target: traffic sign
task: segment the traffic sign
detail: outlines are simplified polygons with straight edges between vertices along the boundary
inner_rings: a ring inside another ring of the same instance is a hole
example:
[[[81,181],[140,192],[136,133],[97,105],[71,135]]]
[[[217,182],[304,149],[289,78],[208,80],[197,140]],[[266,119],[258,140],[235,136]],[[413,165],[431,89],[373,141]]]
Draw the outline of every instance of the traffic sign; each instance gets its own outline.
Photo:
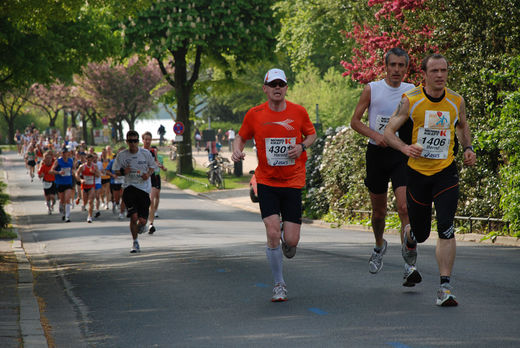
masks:
[[[184,132],[184,124],[181,122],[176,122],[173,127],[173,129],[174,133],[178,135],[182,135]]]

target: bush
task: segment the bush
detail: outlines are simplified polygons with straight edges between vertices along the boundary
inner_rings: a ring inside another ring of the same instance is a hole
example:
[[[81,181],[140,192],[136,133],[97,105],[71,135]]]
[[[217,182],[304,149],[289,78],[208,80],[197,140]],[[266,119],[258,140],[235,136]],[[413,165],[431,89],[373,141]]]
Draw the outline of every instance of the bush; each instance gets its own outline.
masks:
[[[0,229],[2,229],[7,228],[10,222],[10,216],[5,212],[4,207],[8,202],[9,198],[7,194],[3,193],[4,188],[5,190],[6,184],[0,181]]]
[[[321,217],[327,214],[328,218],[341,223],[353,215],[353,210],[365,210],[370,209],[369,194],[364,184],[365,166],[366,138],[349,128],[343,127],[333,131],[329,129],[324,137],[318,142],[318,146],[313,147],[313,155],[308,165],[308,173],[307,190],[305,202],[306,213],[313,217]],[[322,154],[315,154],[321,145],[323,149]]]

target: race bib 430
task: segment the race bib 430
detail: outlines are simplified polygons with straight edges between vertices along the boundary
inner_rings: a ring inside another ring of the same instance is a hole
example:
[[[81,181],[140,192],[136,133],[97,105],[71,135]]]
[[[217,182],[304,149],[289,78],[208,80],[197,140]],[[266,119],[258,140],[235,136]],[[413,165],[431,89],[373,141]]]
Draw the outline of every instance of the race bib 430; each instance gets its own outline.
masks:
[[[295,164],[295,160],[288,157],[288,153],[291,147],[296,145],[296,138],[265,138],[266,151],[266,155],[267,161],[270,166],[287,166]]]

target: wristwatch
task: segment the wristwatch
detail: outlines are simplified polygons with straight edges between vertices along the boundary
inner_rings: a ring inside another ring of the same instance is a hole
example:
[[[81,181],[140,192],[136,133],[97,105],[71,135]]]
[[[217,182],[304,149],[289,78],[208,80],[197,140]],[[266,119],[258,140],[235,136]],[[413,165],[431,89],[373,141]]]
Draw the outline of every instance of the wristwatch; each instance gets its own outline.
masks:
[[[464,148],[464,152],[469,149],[470,150],[473,152],[475,152],[473,148],[473,146],[467,146]]]
[[[306,147],[304,143],[300,143],[300,144],[302,148],[302,152],[305,152],[307,147]]]

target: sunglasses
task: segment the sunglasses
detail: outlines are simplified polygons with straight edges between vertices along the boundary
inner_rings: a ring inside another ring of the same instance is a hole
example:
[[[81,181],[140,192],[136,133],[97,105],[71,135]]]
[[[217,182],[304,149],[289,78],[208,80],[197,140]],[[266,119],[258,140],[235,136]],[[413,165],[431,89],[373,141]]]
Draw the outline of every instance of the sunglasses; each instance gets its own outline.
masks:
[[[279,87],[283,88],[283,87],[287,86],[287,83],[281,80],[276,80],[265,84],[266,85],[272,88]]]
[[[139,139],[127,139],[126,141],[129,143],[138,143],[139,141]]]

